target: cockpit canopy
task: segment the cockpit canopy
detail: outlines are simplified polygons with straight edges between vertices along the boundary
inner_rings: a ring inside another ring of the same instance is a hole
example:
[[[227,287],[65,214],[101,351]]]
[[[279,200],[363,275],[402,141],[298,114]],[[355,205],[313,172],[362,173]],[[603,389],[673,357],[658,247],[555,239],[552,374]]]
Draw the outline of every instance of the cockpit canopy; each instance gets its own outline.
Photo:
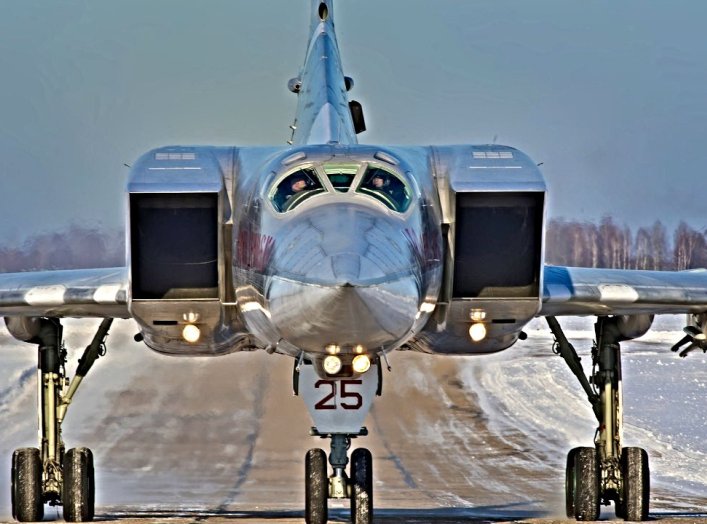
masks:
[[[271,189],[269,195],[270,200],[277,211],[283,213],[294,209],[307,199],[323,194],[344,193],[358,197],[362,196],[372,198],[394,211],[402,214],[408,209],[412,199],[412,190],[402,176],[378,165],[369,163],[341,162],[329,162],[317,165],[296,168],[278,179]]]
[[[289,174],[281,180],[271,193],[271,200],[277,211],[284,212],[292,209],[308,198],[327,191],[323,186],[319,178],[314,169],[310,168],[303,168]]]

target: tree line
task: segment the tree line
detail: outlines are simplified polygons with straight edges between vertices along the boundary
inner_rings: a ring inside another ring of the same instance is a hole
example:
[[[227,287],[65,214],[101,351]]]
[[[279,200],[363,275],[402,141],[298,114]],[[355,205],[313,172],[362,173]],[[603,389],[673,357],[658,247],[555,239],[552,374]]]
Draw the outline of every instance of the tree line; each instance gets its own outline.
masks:
[[[684,222],[680,223],[671,235],[659,220],[651,226],[638,228],[635,232],[626,225],[619,225],[610,217],[606,217],[597,223],[558,219],[549,220],[546,236],[546,260],[549,264],[568,266],[659,270],[679,270],[702,267],[707,269],[707,230],[696,230]],[[33,235],[19,245],[0,245],[0,272],[122,266],[125,262],[125,233],[117,230],[105,230],[75,225],[64,230]]]
[[[0,272],[9,272],[57,269],[78,269],[98,267],[110,267],[123,266],[125,262],[125,234],[118,230],[104,230],[76,225],[73,225],[63,230],[32,235],[19,245],[0,245]]]
[[[707,268],[707,229],[699,231],[682,221],[671,235],[661,221],[657,221],[651,226],[638,228],[635,234],[629,226],[616,224],[611,217],[605,217],[599,223],[572,221],[561,219],[553,219],[549,221],[546,236],[546,261],[551,264],[567,266],[657,270],[681,270],[695,268]]]

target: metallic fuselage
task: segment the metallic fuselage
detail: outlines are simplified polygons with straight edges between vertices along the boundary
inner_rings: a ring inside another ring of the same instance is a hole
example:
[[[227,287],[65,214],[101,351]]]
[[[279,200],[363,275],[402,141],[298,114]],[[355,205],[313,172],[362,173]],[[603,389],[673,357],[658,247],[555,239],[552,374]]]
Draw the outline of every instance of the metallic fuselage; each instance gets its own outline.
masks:
[[[334,27],[332,2],[312,0],[311,34],[304,66],[289,87],[299,98],[290,147],[260,148],[212,147],[168,147],[148,152],[133,166],[128,186],[129,312],[139,322],[146,344],[159,352],[181,355],[211,355],[256,348],[315,360],[334,352],[345,362],[359,352],[374,356],[403,346],[425,352],[460,354],[493,352],[513,345],[526,322],[538,313],[541,307],[545,184],[534,163],[519,151],[501,146],[391,147],[358,145],[356,131],[363,127],[346,95],[353,82],[344,77]],[[473,344],[468,338],[471,322],[483,323],[488,337]],[[293,195],[298,172],[309,189],[297,197],[297,205],[284,204]],[[375,170],[388,173],[381,189],[371,186]],[[199,338],[189,341],[183,335],[187,323],[198,327]],[[331,167],[341,166],[346,173],[330,176]]]
[[[405,177],[413,190],[412,203],[405,213],[394,212],[382,204],[351,189],[343,193],[332,191],[313,197],[292,211],[278,214],[268,197],[268,191],[282,173],[293,170],[285,161],[295,155],[303,157],[296,163],[307,166],[334,160],[377,165],[383,163],[374,156],[381,150],[365,146],[309,146],[275,157],[264,171],[264,175],[250,182],[250,187],[240,187],[239,193],[248,195],[246,204],[234,222],[233,275],[235,294],[248,330],[269,346],[285,348],[285,352],[321,353],[334,345],[343,356],[362,351],[373,354],[400,346],[421,329],[434,307],[440,289],[442,268],[439,206],[428,198],[433,185],[425,165],[418,173],[409,163],[389,154],[382,157],[397,163],[386,167]]]

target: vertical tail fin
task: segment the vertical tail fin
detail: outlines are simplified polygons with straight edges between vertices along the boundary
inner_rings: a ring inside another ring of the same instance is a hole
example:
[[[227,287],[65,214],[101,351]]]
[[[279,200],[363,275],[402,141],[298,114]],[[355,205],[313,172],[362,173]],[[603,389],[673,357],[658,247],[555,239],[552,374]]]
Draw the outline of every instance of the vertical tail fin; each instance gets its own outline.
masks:
[[[305,62],[299,77],[290,81],[290,89],[298,94],[298,104],[294,131],[292,140],[295,145],[336,143],[341,144],[357,144],[356,133],[347,95],[347,80],[343,73],[333,19],[333,0],[311,0],[311,12],[310,35]]]

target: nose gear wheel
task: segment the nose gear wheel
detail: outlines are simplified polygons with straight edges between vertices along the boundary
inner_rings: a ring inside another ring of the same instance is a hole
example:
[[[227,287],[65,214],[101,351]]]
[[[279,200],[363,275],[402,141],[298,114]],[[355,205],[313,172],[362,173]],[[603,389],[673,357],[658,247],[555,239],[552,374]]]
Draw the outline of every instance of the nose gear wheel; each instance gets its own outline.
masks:
[[[373,521],[373,493],[372,456],[369,450],[364,448],[358,448],[352,453],[351,460],[351,473],[350,477],[351,491],[351,516],[353,524],[371,524]]]
[[[308,524],[325,524],[328,519],[328,492],[329,484],[327,474],[327,459],[324,450],[317,448],[308,450],[305,459],[305,522]]]

